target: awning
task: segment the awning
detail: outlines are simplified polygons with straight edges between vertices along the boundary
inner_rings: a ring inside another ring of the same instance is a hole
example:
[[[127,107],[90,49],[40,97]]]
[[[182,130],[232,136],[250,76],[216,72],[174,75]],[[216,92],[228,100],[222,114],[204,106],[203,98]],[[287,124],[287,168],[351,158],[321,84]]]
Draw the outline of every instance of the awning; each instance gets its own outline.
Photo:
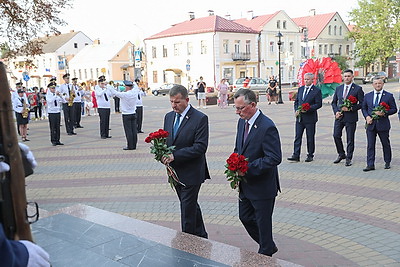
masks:
[[[180,69],[175,69],[172,68],[164,70],[167,71],[171,71],[177,74],[183,73],[182,72],[182,70]]]
[[[49,77],[49,78],[53,77],[53,75],[49,74],[44,74],[43,77]]]
[[[38,75],[32,75],[31,78],[40,78],[40,76]]]
[[[122,69],[128,69],[130,67],[129,64],[125,64],[120,67]]]

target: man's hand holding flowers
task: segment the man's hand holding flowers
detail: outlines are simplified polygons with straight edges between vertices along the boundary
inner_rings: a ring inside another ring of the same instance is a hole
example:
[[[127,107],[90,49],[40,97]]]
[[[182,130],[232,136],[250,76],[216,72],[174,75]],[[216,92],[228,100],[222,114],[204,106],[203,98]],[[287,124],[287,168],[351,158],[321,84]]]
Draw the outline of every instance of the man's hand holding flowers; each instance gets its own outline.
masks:
[[[391,110],[390,109],[390,107],[387,103],[382,101],[380,104],[373,109],[372,114],[371,116],[367,116],[366,119],[366,123],[368,124],[372,124],[374,120],[377,120],[386,115],[387,111]]]
[[[355,97],[351,95],[344,100],[342,105],[341,106],[341,110],[335,114],[335,118],[338,119],[342,116],[343,116],[343,112],[347,112],[352,110],[353,105],[355,105],[358,101],[359,100]]]

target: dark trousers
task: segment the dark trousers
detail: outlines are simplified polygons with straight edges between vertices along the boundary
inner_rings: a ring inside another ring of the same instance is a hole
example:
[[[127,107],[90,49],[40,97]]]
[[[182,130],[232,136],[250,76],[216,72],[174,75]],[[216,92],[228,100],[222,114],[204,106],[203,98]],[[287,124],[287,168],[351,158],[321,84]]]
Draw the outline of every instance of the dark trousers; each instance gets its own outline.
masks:
[[[80,125],[81,117],[82,107],[81,102],[74,102],[73,104],[74,124],[75,128],[77,126],[82,126]]]
[[[73,133],[74,120],[73,107],[74,106],[68,106],[68,103],[63,103],[63,108],[64,118],[66,130],[67,133]]]
[[[142,130],[143,114],[143,106],[138,106],[136,107],[137,123],[137,132],[141,132]]]
[[[98,108],[98,110],[100,121],[100,136],[104,138],[109,136],[109,130],[110,112],[110,108]]]
[[[42,117],[42,106],[43,105],[39,104],[38,105],[34,107],[35,118],[37,119]]]
[[[48,115],[50,131],[50,139],[52,144],[55,144],[60,142],[60,128],[61,114],[59,113],[49,113]]]
[[[178,197],[180,201],[181,217],[181,227],[183,232],[195,235],[204,238],[209,238],[205,228],[200,207],[198,203],[198,196],[201,185],[199,185],[189,185],[183,186],[179,185],[175,186]]]
[[[239,218],[244,226],[246,230],[252,239],[256,241],[259,245],[259,249],[258,253],[270,256],[272,256],[276,246],[273,240],[272,231],[272,215],[274,207],[275,198],[271,199],[251,200],[246,198],[242,198],[239,201]]]
[[[114,97],[114,104],[115,112],[120,112],[120,98],[116,97]]]
[[[137,137],[136,118],[136,114],[125,114],[127,115],[122,115],[123,125],[127,142],[127,147],[130,149],[136,149],[137,143]]]
[[[334,129],[333,136],[338,155],[342,157],[346,157],[346,158],[351,160],[353,156],[355,139],[356,123],[357,122],[343,122],[339,119],[340,120],[335,120],[334,125]],[[342,140],[342,132],[344,127],[346,131],[346,137],[347,147],[346,149],[347,153],[347,157],[346,154]]]
[[[380,139],[382,146],[383,150],[383,154],[385,163],[390,163],[392,158],[391,146],[390,144],[389,135],[389,131],[380,131],[372,130],[374,131],[366,130],[367,138],[367,165],[370,166],[374,166],[375,159],[376,141],[376,136],[378,135]]]
[[[294,145],[294,151],[293,156],[297,158],[300,158],[302,139],[302,135],[303,137],[304,130],[306,130],[307,148],[307,152],[308,152],[307,156],[312,157],[314,157],[315,147],[315,135],[316,123],[309,123],[305,124],[301,122],[296,121],[295,132],[296,130]]]

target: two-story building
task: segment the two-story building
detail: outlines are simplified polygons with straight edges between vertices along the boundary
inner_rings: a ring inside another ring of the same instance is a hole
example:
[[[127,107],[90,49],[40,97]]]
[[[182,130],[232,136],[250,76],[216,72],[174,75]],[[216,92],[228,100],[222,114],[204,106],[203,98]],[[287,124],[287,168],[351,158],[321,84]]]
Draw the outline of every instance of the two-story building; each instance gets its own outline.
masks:
[[[144,40],[147,57],[147,67],[149,88],[154,88],[159,86],[164,83],[177,83],[188,87],[202,76],[207,85],[213,87],[217,85],[222,78],[227,78],[231,85],[237,77],[254,76],[258,76],[258,32],[250,28],[210,13],[208,17],[196,18],[192,13],[189,20],[176,24],[166,30],[149,37]]]
[[[18,81],[22,81],[25,76],[25,86],[29,88],[35,86],[42,87],[46,87],[51,77],[55,76],[60,84],[62,80],[62,76],[69,71],[69,61],[81,50],[86,46],[92,44],[92,40],[79,30],[78,32],[73,31],[64,34],[50,35],[38,39],[44,42],[42,49],[43,54],[32,56],[24,56],[20,55],[13,59],[10,59],[9,63],[10,75],[9,80],[12,86]],[[29,79],[26,78],[27,75]]]

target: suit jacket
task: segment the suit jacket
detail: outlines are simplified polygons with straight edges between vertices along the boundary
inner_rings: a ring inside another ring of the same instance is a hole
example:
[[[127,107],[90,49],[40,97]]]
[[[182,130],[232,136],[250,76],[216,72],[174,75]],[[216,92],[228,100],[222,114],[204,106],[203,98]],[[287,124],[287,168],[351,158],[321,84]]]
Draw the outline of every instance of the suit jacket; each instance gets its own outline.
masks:
[[[249,199],[270,199],[276,197],[278,190],[280,190],[278,170],[277,166],[281,163],[282,157],[280,139],[278,131],[273,121],[261,113],[260,113],[250,131],[245,143],[243,145],[243,136],[245,125],[245,120],[239,119],[237,127],[237,131],[236,142],[234,152],[245,156],[249,162],[249,169],[245,176],[246,182],[240,182],[240,194],[244,194]]]
[[[353,105],[350,111],[344,112],[340,119],[343,122],[357,122],[358,120],[358,110],[361,109],[363,100],[364,100],[364,93],[361,86],[360,86],[356,84],[352,83],[351,87],[349,90],[347,97],[348,99],[348,96],[353,96],[357,98],[357,103]],[[345,86],[343,84],[335,88],[335,92],[333,96],[332,103],[331,103],[334,115],[335,113],[341,111],[341,105],[342,105],[344,101],[343,96]]]
[[[172,111],[166,114],[164,120],[164,130],[168,131],[170,134],[167,138],[167,146],[175,146],[175,149],[173,153],[174,161],[170,164],[175,170],[181,182],[187,185],[197,185],[203,183],[205,179],[210,179],[210,178],[205,155],[208,145],[209,134],[208,119],[207,115],[204,114],[192,107],[191,106],[185,117],[183,118],[178,130],[174,137],[172,136],[174,120],[176,113]]]
[[[27,249],[23,244],[17,241],[7,239],[3,230],[3,226],[0,222],[0,257],[1,261],[0,266],[27,266],[28,262],[28,257],[29,257]]]
[[[397,108],[395,100],[392,94],[384,90],[382,90],[382,95],[379,103],[384,102],[388,104],[390,108],[387,112],[385,116],[382,117],[377,120],[374,120],[372,124],[368,125],[367,130],[387,131],[391,129],[390,121],[388,117],[388,116],[396,113],[397,112]],[[374,108],[374,91],[371,91],[365,95],[364,100],[362,106],[362,112],[364,117],[371,116]]]
[[[306,112],[301,114],[301,121],[306,124],[309,123],[316,123],[318,120],[317,110],[322,107],[322,94],[320,89],[314,85],[312,85],[307,95],[303,101],[303,93],[304,95],[305,86],[300,87],[297,94],[296,98],[294,102],[294,110],[297,111],[298,107],[304,103],[309,103],[310,105],[310,109]]]

